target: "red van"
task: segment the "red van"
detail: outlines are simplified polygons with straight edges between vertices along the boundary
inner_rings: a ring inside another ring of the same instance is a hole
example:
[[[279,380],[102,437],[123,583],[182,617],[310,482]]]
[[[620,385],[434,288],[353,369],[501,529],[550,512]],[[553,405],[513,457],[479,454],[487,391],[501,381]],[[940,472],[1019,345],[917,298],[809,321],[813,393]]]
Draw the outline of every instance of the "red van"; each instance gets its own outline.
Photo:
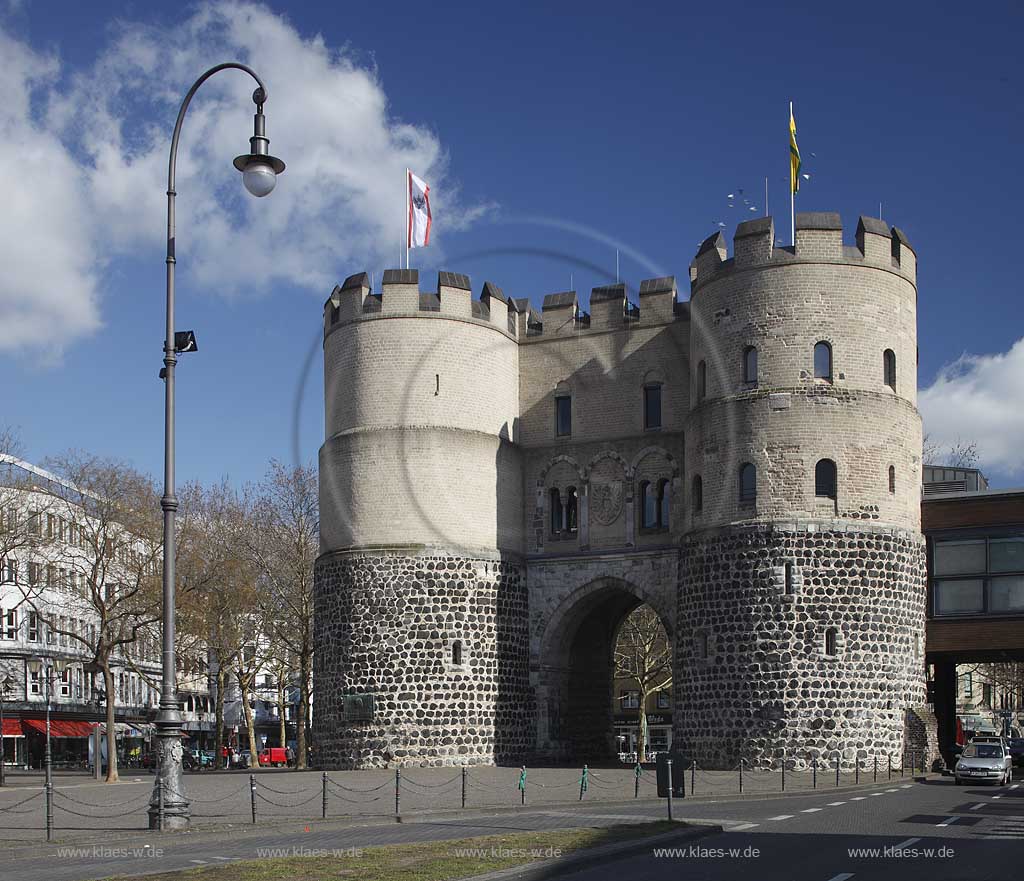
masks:
[[[283,766],[287,766],[288,762],[287,751],[284,747],[269,747],[261,750],[258,756],[258,761],[260,766],[272,766],[276,767]]]

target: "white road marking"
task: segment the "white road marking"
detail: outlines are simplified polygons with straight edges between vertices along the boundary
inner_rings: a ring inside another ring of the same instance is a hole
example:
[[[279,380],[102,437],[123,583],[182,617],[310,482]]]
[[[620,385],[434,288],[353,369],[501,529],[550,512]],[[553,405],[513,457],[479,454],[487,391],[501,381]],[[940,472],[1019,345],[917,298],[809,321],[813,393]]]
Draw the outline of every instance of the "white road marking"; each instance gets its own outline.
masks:
[[[727,831],[744,831],[758,826],[758,823],[752,823],[748,822],[731,828]]]
[[[791,818],[795,815],[780,815],[768,818],[769,821],[780,821]]]
[[[808,813],[819,812],[823,809],[821,808],[808,808],[810,809],[805,809],[800,812],[804,813]]]
[[[894,788],[885,790],[886,792],[891,793],[898,792],[898,789]]]
[[[995,795],[991,797],[994,799],[1000,799],[1001,797],[1001,795]]]
[[[913,788],[913,784],[905,784],[900,787],[900,788],[904,789],[908,789]]]
[[[955,823],[959,816],[955,815],[948,818],[940,823],[936,824],[936,827],[945,827]]]
[[[854,801],[858,801],[865,800],[865,797],[853,797],[849,800]]]
[[[920,837],[913,837],[905,840],[895,845],[894,848],[896,850],[903,850],[920,841]]]
[[[841,873],[828,880],[831,881],[846,881],[851,878],[854,877],[853,873]]]
[[[828,806],[838,806],[842,805],[846,803],[845,801],[835,801],[837,802],[828,803],[827,807]]]
[[[1013,789],[1017,789],[1019,786],[1019,784],[1014,784],[1010,787],[1011,791]]]
[[[191,859],[190,862],[196,864],[203,865],[207,864],[207,860],[195,859]]]
[[[979,803],[973,806],[969,809],[973,811],[977,810],[982,809],[980,808],[985,807],[985,803]]]
[[[214,856],[213,859],[220,861],[231,861],[239,859],[239,857],[234,857]]]
[[[876,797],[884,795],[884,793],[880,792],[876,792],[871,794],[871,797]]]

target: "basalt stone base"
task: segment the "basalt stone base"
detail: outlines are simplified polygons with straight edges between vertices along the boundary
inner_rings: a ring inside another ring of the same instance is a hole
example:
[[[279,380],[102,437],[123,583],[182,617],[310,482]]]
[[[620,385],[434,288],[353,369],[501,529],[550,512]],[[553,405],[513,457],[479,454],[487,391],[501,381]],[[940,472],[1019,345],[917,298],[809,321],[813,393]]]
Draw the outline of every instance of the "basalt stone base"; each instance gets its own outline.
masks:
[[[533,744],[535,716],[529,682],[528,600],[522,565],[503,559],[398,550],[325,554],[318,561],[315,574],[315,627],[314,686],[318,701],[314,719],[315,762],[322,769],[370,768],[403,765],[459,765],[521,762]],[[373,717],[360,720],[351,710],[346,715],[344,695],[374,695]]]
[[[920,533],[862,525],[789,523],[729,527],[692,536],[682,545],[676,652],[675,746],[706,768],[734,768],[742,758],[752,767],[777,767],[783,757],[790,768],[806,768],[816,760],[851,768],[856,760],[900,763],[904,747],[906,708],[924,703],[924,637],[926,602],[924,542]]]

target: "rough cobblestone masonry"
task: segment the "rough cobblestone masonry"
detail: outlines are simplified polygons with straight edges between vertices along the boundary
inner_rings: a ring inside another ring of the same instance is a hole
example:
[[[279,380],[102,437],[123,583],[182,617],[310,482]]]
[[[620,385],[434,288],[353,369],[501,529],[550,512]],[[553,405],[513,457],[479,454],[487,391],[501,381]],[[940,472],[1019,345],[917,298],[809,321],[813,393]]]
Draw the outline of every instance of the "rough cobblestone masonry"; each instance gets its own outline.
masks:
[[[904,748],[927,738],[927,716],[907,711],[924,703],[925,574],[920,529],[921,425],[916,406],[916,256],[901,231],[861,217],[853,245],[844,245],[837,214],[800,214],[794,247],[777,247],[770,217],[739,225],[731,258],[721,233],[703,243],[690,268],[691,298],[680,301],[675,278],[647,279],[632,299],[624,283],[593,289],[586,314],[574,290],[547,295],[540,311],[486,282],[477,301],[464,274],[439,272],[437,292],[420,292],[417,270],[389,270],[378,293],[360,273],[335,289],[324,308],[325,442],[320,453],[321,553],[316,580],[315,742],[323,767],[605,759],[613,755],[612,645],[621,620],[642,601],[656,609],[675,648],[673,727],[676,745],[706,767],[788,761],[889,754],[897,764]]]

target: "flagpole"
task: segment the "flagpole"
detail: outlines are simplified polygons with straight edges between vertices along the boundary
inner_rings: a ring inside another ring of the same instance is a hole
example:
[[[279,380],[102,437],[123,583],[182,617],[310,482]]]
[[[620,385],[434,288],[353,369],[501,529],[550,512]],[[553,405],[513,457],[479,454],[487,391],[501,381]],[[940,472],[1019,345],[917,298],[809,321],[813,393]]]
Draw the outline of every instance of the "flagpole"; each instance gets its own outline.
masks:
[[[792,157],[790,157],[791,177],[790,193],[791,199],[791,244],[795,247],[795,191],[794,182],[792,174]],[[793,116],[793,103],[791,100],[789,105],[790,115],[790,125],[792,124]],[[790,137],[792,140],[792,134],[790,131]]]
[[[410,198],[411,179],[410,174],[410,169],[406,168],[406,175],[405,185],[406,199],[405,224],[405,257],[406,269],[409,269],[409,252]]]

